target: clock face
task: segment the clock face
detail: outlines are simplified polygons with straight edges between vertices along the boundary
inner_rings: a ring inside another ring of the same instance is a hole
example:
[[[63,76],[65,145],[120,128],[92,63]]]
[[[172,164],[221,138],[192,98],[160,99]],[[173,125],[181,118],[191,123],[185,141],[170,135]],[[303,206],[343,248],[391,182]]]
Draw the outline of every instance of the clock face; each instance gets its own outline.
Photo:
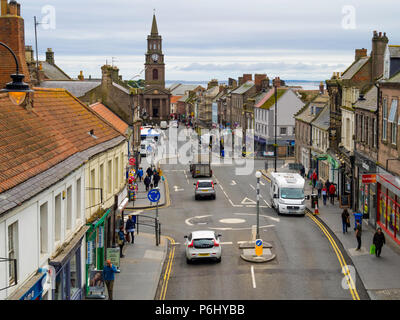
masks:
[[[155,62],[158,61],[159,57],[158,54],[152,54],[152,56],[151,56],[154,62],[155,60]]]

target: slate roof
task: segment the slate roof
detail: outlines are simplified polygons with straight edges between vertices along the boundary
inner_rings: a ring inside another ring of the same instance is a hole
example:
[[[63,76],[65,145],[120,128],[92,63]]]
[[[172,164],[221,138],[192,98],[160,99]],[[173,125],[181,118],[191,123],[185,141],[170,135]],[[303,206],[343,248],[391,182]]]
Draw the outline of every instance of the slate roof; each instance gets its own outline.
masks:
[[[200,86],[198,85],[192,85],[178,84],[174,84],[176,85],[171,85],[170,88],[171,94],[177,96],[183,96],[187,90],[188,91],[194,90]]]
[[[314,97],[312,101],[311,101],[307,104],[295,115],[295,119],[308,123],[310,123],[317,117],[319,113],[315,114],[311,114],[311,109],[314,105],[315,106],[319,108],[324,108],[328,103],[329,99],[329,95],[326,93]]]
[[[379,82],[383,83],[400,83],[400,72],[398,72],[389,79],[387,80],[383,80]]]
[[[45,81],[41,82],[40,87],[45,88],[60,88],[65,89],[70,92],[74,96],[79,98],[83,96],[88,92],[93,89],[101,85],[101,80],[85,80],[81,81],[77,80],[71,80],[67,81]]]
[[[15,187],[27,180],[49,169],[78,152],[82,152],[95,146],[118,137],[125,139],[121,134],[92,110],[86,106],[64,89],[51,89],[35,88],[33,107],[29,112],[23,107],[13,105],[6,94],[0,94],[0,193]],[[88,133],[93,130],[97,140]],[[37,192],[33,187],[26,193]],[[66,167],[60,174],[67,174]]]
[[[71,80],[71,78],[63,71],[56,65],[53,65],[49,63],[46,61],[40,61],[41,65],[42,65],[42,69],[46,78],[50,80]]]
[[[266,109],[268,109],[275,105],[275,99],[274,90],[272,90],[272,94],[268,95],[269,96],[267,100],[260,105],[259,108]],[[283,89],[277,89],[277,100],[279,101],[280,98],[288,91],[285,87],[285,89],[281,88]]]
[[[354,107],[364,109],[369,111],[374,112],[377,110],[377,89],[374,85],[365,93],[364,98],[367,100],[362,101],[358,100],[355,104]]]
[[[358,60],[353,62],[343,73],[341,77],[343,78],[341,79],[350,79],[367,63],[370,58],[371,57],[363,57]]]
[[[265,92],[262,92],[254,97],[255,101],[255,107],[260,108],[274,93],[274,89],[271,89]]]
[[[400,45],[389,45],[388,48],[389,46],[390,57],[393,58],[400,58]]]
[[[253,81],[247,81],[247,82],[243,84],[239,87],[231,92],[233,94],[243,94],[247,92],[249,90],[255,85]]]
[[[325,131],[326,131],[329,129],[330,123],[330,110],[328,106],[326,105],[318,114],[312,122],[312,125]]]
[[[104,105],[101,103],[96,103],[89,106],[89,107],[97,113],[105,120],[109,122],[114,128],[118,130],[121,134],[126,135],[128,127],[129,127],[128,124],[121,119],[114,113]]]

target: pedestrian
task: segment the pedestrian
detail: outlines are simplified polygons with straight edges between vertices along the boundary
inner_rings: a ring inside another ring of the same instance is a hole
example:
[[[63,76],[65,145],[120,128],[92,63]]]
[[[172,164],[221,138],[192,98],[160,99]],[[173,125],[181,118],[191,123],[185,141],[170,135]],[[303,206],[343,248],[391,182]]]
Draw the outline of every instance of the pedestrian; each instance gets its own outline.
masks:
[[[347,210],[348,209],[344,209],[341,216],[342,217],[342,221],[343,233],[344,235],[347,231],[348,233],[347,228],[349,227],[350,221],[350,216]]]
[[[153,171],[151,167],[148,167],[148,169],[146,171],[147,174],[150,178],[150,180],[153,174]]]
[[[108,298],[109,300],[113,300],[113,290],[115,275],[116,272],[117,274],[117,269],[115,265],[111,264],[111,261],[107,259],[106,264],[103,269],[103,277],[107,288],[108,294]]]
[[[321,198],[321,194],[323,186],[323,184],[321,180],[317,180],[316,185],[316,187],[318,191],[318,198]]]
[[[139,181],[142,181],[143,173],[143,169],[140,167],[137,172],[137,175],[139,179]]]
[[[304,166],[302,166],[300,172],[301,175],[304,179],[305,175],[305,170]]]
[[[321,191],[322,196],[323,198],[323,202],[326,207],[327,195],[327,190],[326,186],[323,186],[322,190]]]
[[[358,244],[357,249],[355,250],[359,251],[361,248],[361,238],[362,230],[361,226],[360,221],[356,220],[356,237]]]
[[[329,189],[329,194],[332,206],[333,204],[334,206],[334,200],[336,189],[334,184],[330,184]]]
[[[325,181],[325,186],[327,190],[329,190],[330,184],[331,184],[328,178],[326,182]]]
[[[373,243],[375,246],[375,251],[376,257],[380,257],[381,252],[382,248],[385,243],[385,237],[380,227],[378,227],[376,232],[374,235],[373,239]]]
[[[316,171],[314,168],[312,175],[312,185],[314,189],[316,186],[316,182],[318,178],[317,175]]]
[[[144,182],[146,189],[146,191],[149,191],[149,187],[151,180],[151,179],[147,173],[145,179],[144,177]]]
[[[118,234],[118,244],[120,248],[120,256],[121,258],[124,257],[123,253],[123,249],[125,241],[125,237],[124,230],[123,226],[121,226],[119,231]]]
[[[156,171],[153,177],[154,187],[157,188],[158,186],[158,184],[160,180],[160,176],[157,171]]]
[[[131,242],[133,245],[134,241],[134,234],[136,221],[133,219],[132,215],[129,215],[129,217],[126,223],[126,224],[125,228],[129,236],[130,235],[131,237]]]

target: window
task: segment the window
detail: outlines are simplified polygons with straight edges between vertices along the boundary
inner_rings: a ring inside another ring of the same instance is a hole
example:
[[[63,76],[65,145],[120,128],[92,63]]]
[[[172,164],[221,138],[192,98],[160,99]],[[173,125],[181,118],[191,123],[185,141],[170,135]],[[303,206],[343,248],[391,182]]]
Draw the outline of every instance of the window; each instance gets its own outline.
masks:
[[[121,180],[119,181],[123,182],[124,180],[125,175],[124,170],[124,158],[123,153],[121,153],[120,158],[120,174]]]
[[[40,206],[40,254],[44,254],[48,252],[48,203],[46,202]]]
[[[153,69],[153,80],[158,80],[158,69]]]
[[[118,187],[118,172],[119,174],[118,165],[118,157],[114,159],[114,184],[116,190]]]
[[[287,128],[285,127],[280,127],[280,135],[286,135],[287,133]]]
[[[61,240],[61,194],[58,194],[55,198],[55,241],[57,241]]]
[[[372,138],[373,138],[372,144],[375,149],[376,147],[376,143],[377,131],[376,120],[377,119],[373,118],[373,134]]]
[[[79,178],[76,182],[76,219],[81,219],[81,179]]]
[[[387,140],[387,115],[388,117],[387,110],[387,100],[385,97],[383,100],[383,112],[382,129],[382,140]]]
[[[364,117],[363,115],[360,115],[360,122],[361,138],[361,142],[364,142]]]
[[[66,220],[66,228],[68,231],[72,229],[72,186],[69,186],[67,189],[67,206],[66,211],[67,215]]]
[[[96,197],[95,191],[97,191],[93,188],[95,188],[95,169],[92,169],[90,175],[90,188],[89,193],[90,191],[90,206],[94,206],[96,203],[96,202],[95,195]]]
[[[109,160],[108,162],[107,175],[108,189],[108,193],[111,194],[112,192],[112,160]]]
[[[397,109],[398,100],[396,99],[392,99],[392,102],[389,116],[388,121],[389,122],[391,123],[391,140],[392,144],[396,145],[397,135],[397,123],[396,119]]]
[[[14,222],[14,223],[8,226],[8,258],[11,259],[18,259],[18,222]],[[14,261],[9,261],[9,282],[10,284],[14,283],[16,276],[14,266]]]
[[[101,164],[99,170],[99,189],[100,187],[103,191],[102,192],[104,193],[104,164]]]

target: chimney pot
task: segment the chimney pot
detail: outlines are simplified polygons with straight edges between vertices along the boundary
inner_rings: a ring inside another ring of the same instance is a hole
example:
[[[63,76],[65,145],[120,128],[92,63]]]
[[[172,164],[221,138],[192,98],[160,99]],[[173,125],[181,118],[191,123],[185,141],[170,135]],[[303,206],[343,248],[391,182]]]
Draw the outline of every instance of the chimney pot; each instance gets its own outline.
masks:
[[[3,16],[7,15],[8,9],[8,1],[6,0],[1,0],[1,16]]]
[[[17,2],[15,0],[11,0],[9,4],[9,13],[10,15],[17,16],[18,14],[18,7],[17,9],[18,5]]]

